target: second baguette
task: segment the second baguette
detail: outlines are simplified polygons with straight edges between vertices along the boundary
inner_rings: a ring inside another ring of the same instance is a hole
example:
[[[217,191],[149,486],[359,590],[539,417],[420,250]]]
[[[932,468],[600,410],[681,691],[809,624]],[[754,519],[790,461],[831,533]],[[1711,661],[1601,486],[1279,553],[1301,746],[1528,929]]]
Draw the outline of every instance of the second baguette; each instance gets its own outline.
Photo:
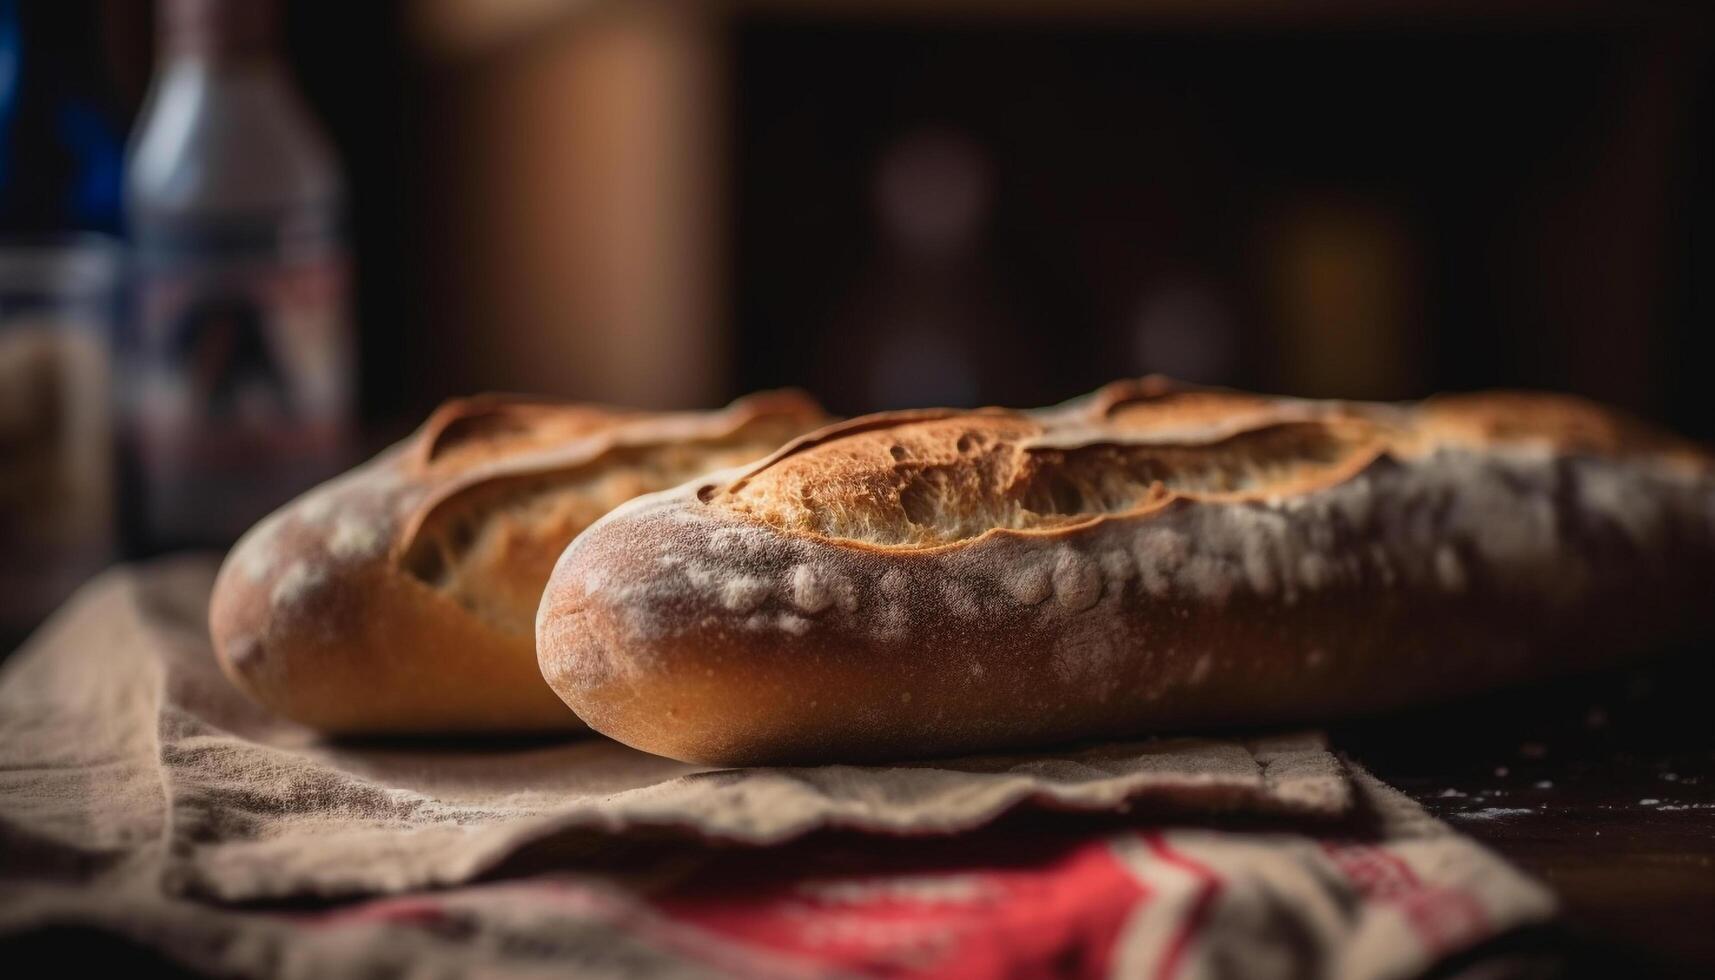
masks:
[[[639,494],[671,486],[709,470],[759,458],[825,419],[819,407],[795,391],[747,397],[718,412],[653,413],[499,396],[478,396],[444,404],[412,437],[368,463],[294,501],[258,525],[233,548],[217,579],[211,603],[210,629],[221,664],[237,686],[278,714],[326,732],[406,734],[533,731],[582,728],[580,720],[542,683],[533,646],[534,615],[554,560],[578,532],[616,505]]]

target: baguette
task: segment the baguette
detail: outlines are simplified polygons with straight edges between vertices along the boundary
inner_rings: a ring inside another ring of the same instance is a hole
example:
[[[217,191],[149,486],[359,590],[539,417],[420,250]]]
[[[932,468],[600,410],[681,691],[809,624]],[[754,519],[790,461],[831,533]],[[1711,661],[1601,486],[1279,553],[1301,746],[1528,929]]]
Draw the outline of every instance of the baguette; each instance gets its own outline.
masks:
[[[542,681],[534,655],[533,618],[554,560],[578,531],[627,498],[683,482],[705,471],[756,460],[826,420],[820,409],[797,392],[775,392],[742,399],[720,412],[663,414],[490,395],[453,401],[440,407],[413,436],[350,473],[310,492],[261,522],[234,547],[219,573],[211,600],[210,629],[220,663],[235,685],[278,714],[326,732],[342,734],[545,731],[583,727]]]
[[[1715,466],[1702,450],[1576,398],[1524,393],[1446,395],[1415,405],[1306,401],[1182,387],[1154,378],[1117,384],[1052,411],[914,411],[859,418],[804,436],[763,462],[630,502],[585,531],[558,561],[538,614],[538,654],[549,685],[594,729],[645,751],[705,764],[806,763],[928,756],[1176,730],[1328,721],[1611,661],[1709,626],[1715,565]]]

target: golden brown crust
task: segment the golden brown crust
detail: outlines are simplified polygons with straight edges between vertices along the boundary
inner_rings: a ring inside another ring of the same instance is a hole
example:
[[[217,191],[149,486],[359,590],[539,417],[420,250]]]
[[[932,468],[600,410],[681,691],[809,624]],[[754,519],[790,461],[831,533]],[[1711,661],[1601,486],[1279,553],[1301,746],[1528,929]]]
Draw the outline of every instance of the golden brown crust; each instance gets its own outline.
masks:
[[[542,682],[534,655],[532,619],[554,560],[578,531],[625,499],[676,484],[704,470],[755,458],[825,420],[821,410],[798,392],[773,392],[742,399],[720,412],[662,414],[488,394],[446,403],[409,439],[356,470],[294,501],[258,525],[231,551],[217,581],[211,604],[211,630],[222,666],[240,688],[285,717],[338,734],[572,729],[582,726]]]
[[[1651,427],[1630,416],[1576,396],[1528,391],[1494,391],[1443,395],[1426,400],[1421,408],[1422,425],[1444,442],[1458,442],[1475,445],[1532,444],[1560,453],[1632,454],[1645,453],[1673,457],[1693,466],[1707,455],[1694,444]]]
[[[1715,466],[1698,450],[1573,399],[1515,394],[1452,396],[1415,406],[1303,401],[1180,388],[1155,379],[1115,386],[1051,411],[912,412],[855,420],[802,438],[756,466],[634,501],[590,528],[561,557],[538,614],[538,652],[548,682],[594,728],[642,749],[702,763],[818,761],[956,752],[1178,728],[1313,720],[1479,688],[1625,654],[1705,623],[1715,562]]]

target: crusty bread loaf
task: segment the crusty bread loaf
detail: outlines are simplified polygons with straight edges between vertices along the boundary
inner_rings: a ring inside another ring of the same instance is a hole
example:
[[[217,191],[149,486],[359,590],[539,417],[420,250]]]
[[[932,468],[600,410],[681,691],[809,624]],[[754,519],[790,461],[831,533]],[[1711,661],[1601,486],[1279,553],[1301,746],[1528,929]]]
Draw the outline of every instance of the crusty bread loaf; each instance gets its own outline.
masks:
[[[748,397],[719,412],[664,414],[489,395],[444,404],[413,436],[366,464],[294,501],[259,524],[232,549],[217,579],[210,611],[212,637],[223,668],[238,686],[281,715],[331,733],[400,733],[551,730],[582,727],[542,681],[534,654],[533,623],[541,592],[555,560],[573,536],[612,507],[641,493],[676,485],[707,471],[759,459],[827,418],[800,393],[778,392]]]
[[[648,752],[704,763],[735,764],[907,757],[1216,726],[1311,722],[1484,688],[1620,657],[1705,625],[1715,608],[1715,466],[1702,451],[1575,398],[1516,393],[1443,396],[1415,406],[1303,401],[1180,387],[1149,379],[1118,384],[1055,410],[908,411],[856,419],[803,437],[764,462],[633,501],[590,527],[559,560],[538,616],[538,651],[547,681],[591,727]]]

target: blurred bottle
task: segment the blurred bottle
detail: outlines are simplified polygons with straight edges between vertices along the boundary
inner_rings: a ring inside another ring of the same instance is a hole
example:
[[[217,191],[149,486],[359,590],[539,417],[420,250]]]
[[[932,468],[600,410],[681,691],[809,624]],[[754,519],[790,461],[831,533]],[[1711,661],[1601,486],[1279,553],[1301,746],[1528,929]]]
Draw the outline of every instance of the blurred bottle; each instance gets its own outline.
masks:
[[[0,597],[0,636],[8,646],[87,577],[111,560],[114,548],[110,347],[118,314],[123,255],[114,233],[119,225],[121,133],[98,40],[96,3],[73,0],[51,5],[0,0]]]
[[[134,474],[133,547],[143,553],[188,546],[224,546],[273,506],[338,469],[346,456],[353,400],[348,261],[341,242],[342,180],[326,140],[300,100],[276,47],[278,12],[272,0],[166,0],[160,8],[157,70],[133,137],[125,176],[126,210],[137,270],[135,347],[127,352],[129,437]]]

